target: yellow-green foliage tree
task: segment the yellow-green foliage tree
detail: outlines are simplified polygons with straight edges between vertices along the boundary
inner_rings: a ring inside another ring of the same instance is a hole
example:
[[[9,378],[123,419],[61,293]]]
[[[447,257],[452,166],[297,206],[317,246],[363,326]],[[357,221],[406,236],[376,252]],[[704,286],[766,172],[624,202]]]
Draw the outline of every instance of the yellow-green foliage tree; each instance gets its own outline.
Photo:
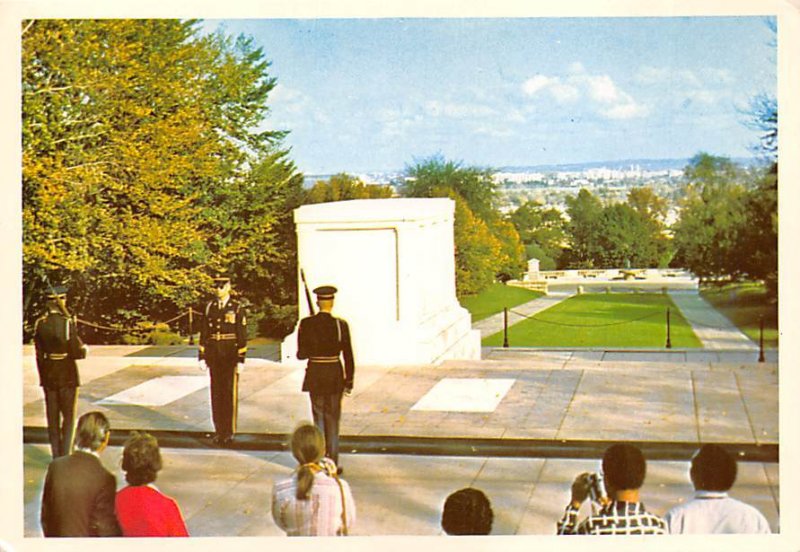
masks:
[[[197,21],[159,20],[24,20],[22,27],[23,182],[23,277],[27,323],[35,317],[38,299],[51,280],[69,281],[76,301],[72,304],[83,317],[102,323],[130,323],[143,319],[162,319],[201,300],[209,284],[208,271],[214,268],[233,269],[235,277],[263,280],[292,268],[278,230],[302,182],[280,141],[286,133],[257,131],[268,112],[267,99],[275,85],[262,51],[246,37],[231,38],[221,34],[202,35]],[[270,298],[245,281],[241,287],[249,300],[257,305]],[[284,258],[283,266],[259,268],[259,263],[273,256]]]
[[[406,177],[401,187],[402,195],[409,197],[449,197],[455,200],[454,231],[457,294],[461,296],[479,293],[496,279],[505,280],[519,276],[524,268],[525,258],[524,247],[514,226],[499,213],[496,204],[496,187],[492,177],[493,172],[490,168],[464,167],[459,163],[445,160],[439,156],[434,156],[406,168]]]
[[[312,188],[308,190],[306,194],[305,203],[318,203],[359,199],[367,199],[390,198],[393,194],[392,186],[380,185],[367,185],[357,177],[344,173],[339,173],[331,177],[328,181],[320,180],[316,182]]]

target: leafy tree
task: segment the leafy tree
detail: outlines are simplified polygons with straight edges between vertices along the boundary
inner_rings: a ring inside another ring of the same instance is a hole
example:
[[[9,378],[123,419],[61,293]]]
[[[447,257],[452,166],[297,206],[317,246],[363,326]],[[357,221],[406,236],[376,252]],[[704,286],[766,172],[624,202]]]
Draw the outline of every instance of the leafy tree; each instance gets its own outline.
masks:
[[[645,267],[658,266],[666,248],[666,240],[661,231],[661,227],[648,214],[644,214],[628,204],[618,203],[603,208],[601,223],[603,230],[600,241],[600,254],[599,265],[607,267],[620,267],[624,266]]]
[[[666,216],[666,202],[654,194],[650,188],[634,188],[629,193],[627,203],[614,203],[605,205],[588,190],[583,189],[575,196],[566,198],[570,220],[567,233],[571,248],[564,254],[567,266],[582,268],[590,267],[605,268],[633,266],[665,266],[669,257],[669,245],[663,221]]]
[[[523,204],[510,215],[510,220],[517,230],[522,241],[526,245],[526,258],[536,258],[540,260],[540,267],[544,270],[550,270],[556,268],[556,264],[566,243],[566,232],[567,222],[559,209],[544,207],[540,202],[528,201]]]
[[[740,251],[746,253],[740,255],[737,261],[740,270],[750,279],[764,280],[771,296],[777,296],[778,262],[778,217],[777,204],[778,198],[777,175],[777,165],[773,164],[761,177],[756,188],[748,191],[744,198],[744,209],[747,218],[746,223],[738,228],[737,244]]]
[[[399,187],[403,195],[409,197],[450,197],[456,201],[454,232],[456,264],[456,286],[458,295],[466,295],[480,292],[496,278],[503,280],[519,277],[524,269],[524,250],[515,227],[503,218],[496,207],[496,190],[491,169],[472,167],[464,167],[459,163],[444,160],[441,156],[434,156],[406,168],[404,182]]]
[[[409,197],[443,197],[450,190],[454,191],[465,200],[467,205],[476,216],[486,221],[498,217],[496,184],[493,179],[494,172],[491,168],[465,167],[460,163],[447,160],[437,155],[418,162],[414,165],[406,168],[406,177],[401,189],[402,195]]]
[[[642,216],[659,224],[663,225],[667,215],[668,207],[667,200],[659,196],[649,186],[633,187],[628,191],[627,203]]]
[[[570,247],[565,256],[567,266],[572,267],[589,268],[598,265],[599,261],[603,254],[600,248],[600,241],[602,234],[602,218],[603,206],[600,200],[587,189],[581,189],[577,195],[566,198],[567,210],[569,221],[567,228],[570,242]]]
[[[197,21],[157,20],[39,20],[22,22],[23,183],[23,278],[27,323],[36,315],[36,300],[46,289],[45,279],[70,281],[79,300],[72,304],[83,317],[101,323],[130,324],[145,318],[163,319],[197,302],[211,285],[207,273],[210,268],[232,268],[244,278],[260,271],[250,263],[285,255],[285,244],[275,239],[276,226],[288,205],[282,199],[300,184],[293,165],[280,145],[284,132],[256,130],[268,112],[267,99],[275,85],[262,51],[246,37],[231,38],[221,34],[201,35]],[[247,292],[257,304],[264,291]]]
[[[520,277],[523,267],[522,261],[525,259],[525,249],[517,231],[513,224],[505,219],[497,218],[490,221],[487,225],[492,235],[499,243],[499,249],[495,263],[495,277],[503,282]]]
[[[392,197],[393,193],[391,186],[379,185],[367,185],[358,178],[345,173],[339,173],[331,177],[329,181],[318,180],[307,193],[305,203],[317,203],[357,199],[371,199]]]
[[[673,228],[676,256],[672,264],[688,268],[702,279],[713,277],[739,277],[743,274],[742,257],[738,237],[740,228],[747,223],[746,194],[742,171],[728,159],[701,153],[694,157],[684,171],[687,182],[685,196],[681,203],[680,217]]]
[[[455,259],[456,273],[456,290],[458,296],[473,295],[485,289],[493,282],[498,266],[497,262],[500,257],[502,245],[492,234],[485,222],[473,214],[465,199],[455,193],[452,197],[455,201],[454,226]]]

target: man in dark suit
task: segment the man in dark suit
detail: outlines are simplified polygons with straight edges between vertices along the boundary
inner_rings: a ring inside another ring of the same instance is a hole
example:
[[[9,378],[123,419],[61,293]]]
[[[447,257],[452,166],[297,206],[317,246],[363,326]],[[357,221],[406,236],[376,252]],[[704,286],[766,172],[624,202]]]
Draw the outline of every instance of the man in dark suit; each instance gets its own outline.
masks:
[[[41,385],[44,391],[48,432],[53,458],[70,454],[72,445],[79,378],[76,360],[86,357],[86,349],[77,334],[75,326],[69,317],[65,305],[66,289],[62,287],[52,288],[47,298],[47,313],[36,322],[34,337],[36,352],[36,359]]]
[[[212,417],[216,433],[214,440],[217,444],[225,446],[232,443],[236,429],[238,398],[238,375],[243,370],[247,346],[247,333],[245,310],[231,296],[231,285],[230,278],[226,276],[219,276],[214,278],[217,299],[209,302],[205,310],[205,318],[201,327],[198,355],[201,369],[210,371],[210,382]]]
[[[322,286],[313,290],[317,297],[318,313],[302,320],[298,332],[298,345],[297,358],[308,359],[302,390],[309,392],[314,422],[324,435],[326,444],[326,455],[338,465],[339,437],[339,428],[342,394],[351,395],[354,381],[354,362],[349,328],[347,322],[331,315],[337,289],[332,286]],[[337,470],[342,474],[342,467]]]
[[[41,525],[45,537],[87,537],[120,536],[121,532],[115,514],[116,479],[101,463],[99,455],[109,443],[110,427],[107,419],[101,412],[90,412],[83,415],[78,421],[76,449],[72,454],[54,459],[48,468],[45,480],[41,509]]]

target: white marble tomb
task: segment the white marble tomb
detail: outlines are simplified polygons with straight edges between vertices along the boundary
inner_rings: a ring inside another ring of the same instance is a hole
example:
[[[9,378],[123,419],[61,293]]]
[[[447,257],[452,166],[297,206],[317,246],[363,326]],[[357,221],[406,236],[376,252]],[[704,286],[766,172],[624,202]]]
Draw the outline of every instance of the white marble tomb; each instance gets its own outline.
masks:
[[[301,206],[294,213],[298,242],[298,263],[305,273],[311,290],[320,285],[335,285],[338,289],[333,313],[347,320],[351,329],[356,365],[382,365],[434,364],[447,359],[480,359],[480,332],[471,329],[471,316],[456,300],[453,226],[454,202],[446,198],[421,199],[392,198],[354,200]],[[281,357],[283,362],[296,362],[297,329],[282,342]],[[298,274],[299,318],[308,317],[308,308],[301,280]]]

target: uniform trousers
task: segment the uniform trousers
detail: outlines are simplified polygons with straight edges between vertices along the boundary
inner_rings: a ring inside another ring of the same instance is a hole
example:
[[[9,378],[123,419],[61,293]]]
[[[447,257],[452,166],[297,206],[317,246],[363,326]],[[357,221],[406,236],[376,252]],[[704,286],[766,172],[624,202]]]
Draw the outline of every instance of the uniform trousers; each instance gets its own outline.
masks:
[[[324,436],[326,445],[326,455],[338,465],[339,441],[339,425],[340,421],[342,393],[322,394],[311,392],[310,397],[314,422]]]
[[[212,417],[216,433],[221,438],[232,437],[236,430],[238,403],[238,375],[236,371],[236,363],[228,365],[210,365],[210,386]]]
[[[53,458],[70,454],[74,437],[77,393],[77,387],[72,386],[53,388],[44,388],[46,413],[48,428],[48,435]]]

